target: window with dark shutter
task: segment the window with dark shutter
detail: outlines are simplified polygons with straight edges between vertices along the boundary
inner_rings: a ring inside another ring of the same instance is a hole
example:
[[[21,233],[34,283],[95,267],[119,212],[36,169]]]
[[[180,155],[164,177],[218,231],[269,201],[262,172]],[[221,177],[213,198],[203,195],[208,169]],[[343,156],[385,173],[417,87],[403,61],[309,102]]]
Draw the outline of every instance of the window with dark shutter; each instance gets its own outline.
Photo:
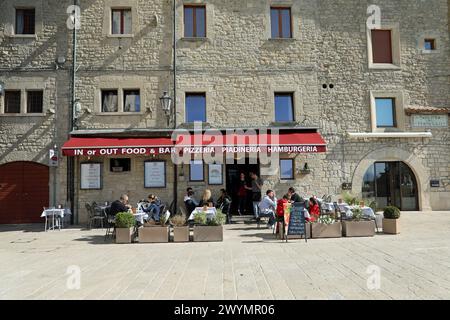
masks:
[[[43,111],[43,91],[27,91],[27,113],[42,113]]]
[[[184,37],[206,37],[206,6],[184,6]]]
[[[291,8],[283,7],[271,7],[271,32],[272,38],[291,38],[292,36]]]
[[[392,43],[391,30],[371,30],[372,38],[372,47],[373,63],[386,63],[391,64],[393,63],[392,52]]]
[[[35,10],[36,9],[33,8],[29,9],[16,9],[16,16],[15,33],[18,34],[35,34]]]
[[[4,113],[20,113],[21,97],[21,92],[17,90],[18,91],[7,90],[9,91],[5,91],[5,106]]]

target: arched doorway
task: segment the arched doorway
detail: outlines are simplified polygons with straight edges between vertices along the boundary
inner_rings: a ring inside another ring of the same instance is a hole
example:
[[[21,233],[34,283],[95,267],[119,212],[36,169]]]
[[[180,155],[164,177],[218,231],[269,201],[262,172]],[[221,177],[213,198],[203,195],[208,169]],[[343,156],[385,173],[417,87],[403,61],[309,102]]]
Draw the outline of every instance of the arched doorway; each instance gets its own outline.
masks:
[[[44,206],[48,206],[49,200],[49,168],[42,164],[31,162],[12,162],[0,166],[0,224],[36,223],[42,221],[40,215]]]
[[[404,211],[415,211],[419,209],[418,200],[418,189],[416,177],[411,169],[403,162],[376,162],[368,168],[363,178],[362,191],[362,197],[365,199],[375,199],[378,208],[383,208],[387,206],[395,206]]]

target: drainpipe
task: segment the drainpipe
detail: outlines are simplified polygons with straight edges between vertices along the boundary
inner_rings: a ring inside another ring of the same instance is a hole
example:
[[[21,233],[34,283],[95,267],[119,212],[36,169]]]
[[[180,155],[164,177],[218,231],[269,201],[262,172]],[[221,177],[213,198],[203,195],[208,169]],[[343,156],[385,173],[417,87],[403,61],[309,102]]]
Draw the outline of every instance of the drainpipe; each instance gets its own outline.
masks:
[[[75,110],[76,90],[76,85],[77,47],[77,40],[76,17],[74,16],[73,36],[72,51],[73,56],[72,57],[72,68],[71,91],[71,104],[69,122],[70,120],[69,127],[71,133],[75,128],[75,116],[76,108]],[[75,176],[75,157],[67,157],[67,193],[68,199],[70,203],[72,215],[71,216],[71,224],[78,223],[78,214],[75,221]],[[72,5],[80,6],[80,0],[74,0]]]
[[[176,80],[177,66],[177,62],[176,49],[177,49],[176,42],[176,4],[177,0],[173,0],[173,94],[174,100],[173,98],[174,122],[173,126],[175,131],[177,127],[177,84]],[[174,212],[171,213],[176,215],[178,207],[177,205],[178,195],[178,168],[177,164],[173,164],[174,177],[174,181],[173,185],[174,191],[173,197],[174,205]]]

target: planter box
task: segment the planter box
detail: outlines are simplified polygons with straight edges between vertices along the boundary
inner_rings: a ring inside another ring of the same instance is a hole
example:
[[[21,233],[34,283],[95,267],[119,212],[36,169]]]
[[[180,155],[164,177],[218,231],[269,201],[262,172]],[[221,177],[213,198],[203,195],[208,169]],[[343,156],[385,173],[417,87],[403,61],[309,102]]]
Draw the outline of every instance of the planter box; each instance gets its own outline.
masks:
[[[342,229],[343,231],[343,235],[347,237],[371,237],[375,235],[375,225],[374,221],[343,221]]]
[[[383,219],[382,221],[383,233],[390,234],[399,234],[400,232],[399,219]]]
[[[131,243],[133,231],[133,228],[116,228],[115,232],[116,234],[116,243],[120,244],[127,243]]]
[[[336,222],[332,224],[312,223],[311,226],[311,230],[312,238],[338,238],[342,237],[342,227],[341,222]]]
[[[173,227],[173,241],[176,242],[189,242],[190,240],[190,231],[189,226],[185,226],[181,227]]]
[[[223,241],[223,226],[194,226],[194,242],[206,242],[219,241]]]
[[[169,242],[169,229],[167,226],[161,227],[163,226],[151,226],[147,227],[141,227],[138,232],[139,234],[139,242],[142,243],[162,243]]]

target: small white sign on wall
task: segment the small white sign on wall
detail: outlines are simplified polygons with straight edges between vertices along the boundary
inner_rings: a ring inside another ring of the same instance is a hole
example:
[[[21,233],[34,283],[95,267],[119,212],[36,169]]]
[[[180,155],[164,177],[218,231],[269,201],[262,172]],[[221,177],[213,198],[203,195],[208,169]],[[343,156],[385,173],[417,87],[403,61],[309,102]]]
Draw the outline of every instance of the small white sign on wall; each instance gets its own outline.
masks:
[[[431,128],[441,128],[448,127],[448,115],[446,114],[442,114],[440,115],[413,115],[412,118],[412,124],[411,122],[412,127]]]

